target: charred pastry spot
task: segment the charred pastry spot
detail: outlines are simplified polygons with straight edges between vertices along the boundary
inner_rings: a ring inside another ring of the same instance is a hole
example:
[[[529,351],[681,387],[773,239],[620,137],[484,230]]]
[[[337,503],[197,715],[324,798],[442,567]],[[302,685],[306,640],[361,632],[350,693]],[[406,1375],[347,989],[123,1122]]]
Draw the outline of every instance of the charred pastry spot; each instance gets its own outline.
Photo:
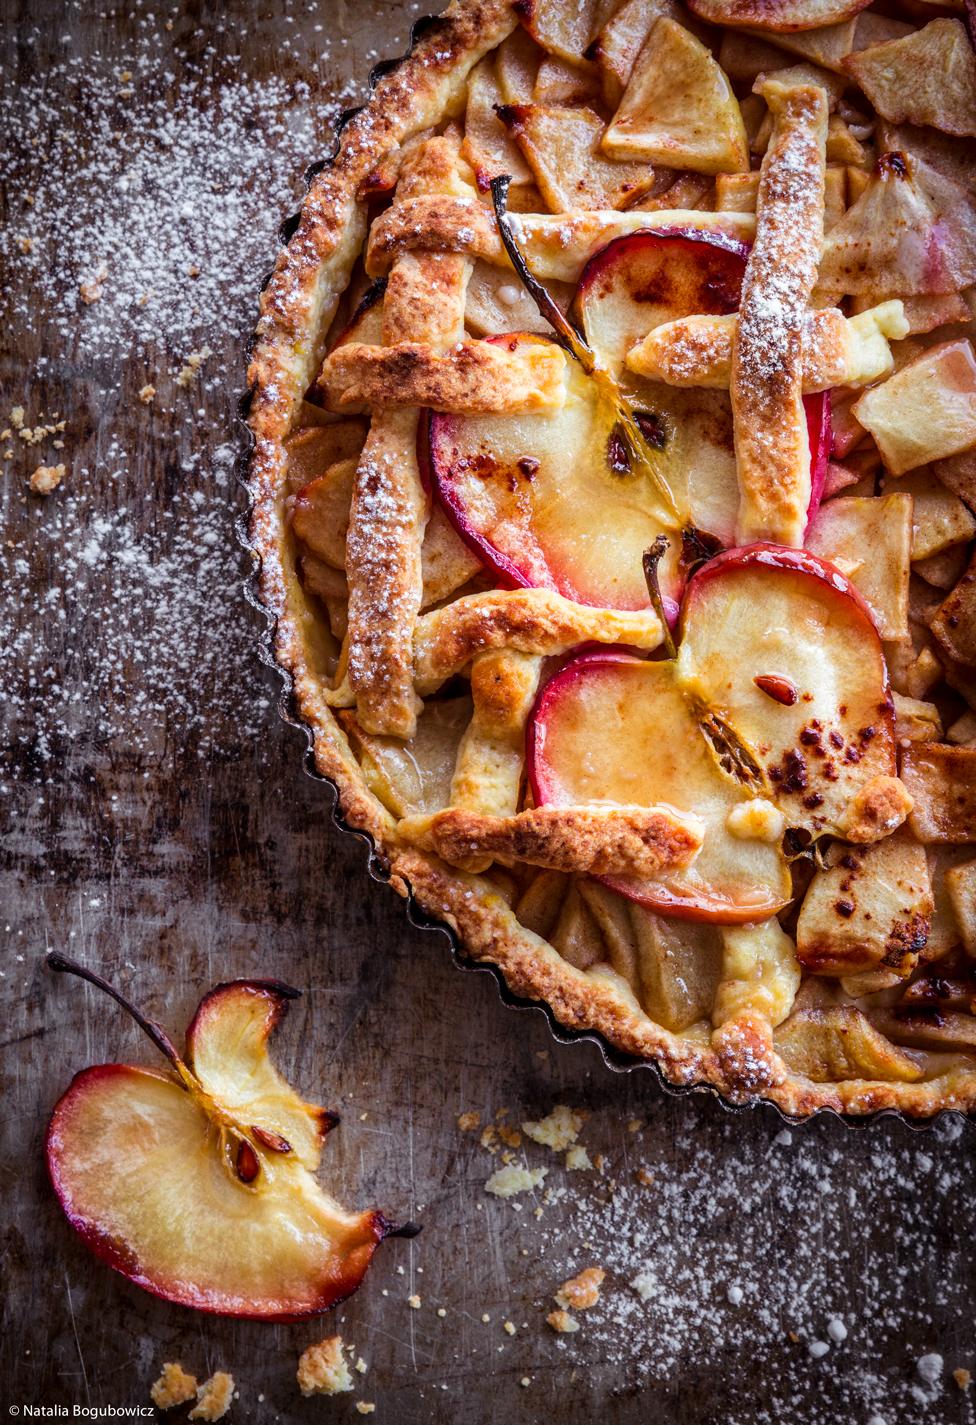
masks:
[[[260,1169],[259,1160],[252,1146],[245,1140],[241,1140],[239,1144],[236,1159],[236,1172],[242,1182],[249,1184],[255,1180]]]
[[[823,796],[818,793],[814,792],[804,798],[803,803],[804,807],[808,809],[813,810],[823,805],[824,800]]]
[[[869,742],[877,735],[877,729],[873,726],[869,725],[859,731],[858,735],[863,742]]]
[[[521,474],[531,480],[540,468],[540,461],[534,457],[524,456],[519,459],[517,463],[518,468]]]
[[[835,730],[831,730],[829,734],[829,741],[834,748],[839,750],[844,746],[844,740],[840,733]]]
[[[799,696],[797,688],[789,679],[783,676],[774,674],[759,674],[754,677],[753,681],[755,686],[774,701],[784,706],[794,706]]]
[[[837,781],[839,777],[839,773],[834,762],[826,762],[822,769],[822,774],[826,780],[833,782]]]
[[[839,863],[844,868],[853,872],[859,869],[860,863],[858,859],[852,854],[846,854],[841,859]]]
[[[856,907],[853,901],[846,899],[841,899],[836,902],[834,908],[838,914],[846,918],[850,918],[853,914]]]
[[[894,1017],[907,1025],[914,1023],[920,1028],[930,1027],[941,1028],[946,1023],[945,1016],[938,1005],[925,1005],[921,1006],[911,1005],[909,1006],[896,1006],[894,1010]]]
[[[862,753],[856,748],[852,746],[848,746],[844,754],[844,761],[848,763],[855,764],[860,763]]]
[[[819,747],[821,743],[821,734],[815,727],[810,726],[802,729],[799,735],[799,739],[801,744],[808,747]]]

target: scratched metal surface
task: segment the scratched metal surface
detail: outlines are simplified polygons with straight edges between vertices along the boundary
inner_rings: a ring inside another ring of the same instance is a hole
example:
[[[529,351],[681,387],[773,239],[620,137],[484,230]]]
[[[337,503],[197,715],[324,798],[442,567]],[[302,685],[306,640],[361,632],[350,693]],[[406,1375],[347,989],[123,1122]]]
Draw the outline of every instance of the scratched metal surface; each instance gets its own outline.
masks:
[[[376,1421],[659,1421],[671,1425],[858,1422],[877,1414],[889,1425],[971,1420],[969,1396],[953,1386],[913,1396],[917,1355],[936,1349],[950,1366],[972,1364],[972,1156],[969,1135],[917,1135],[891,1121],[855,1133],[833,1120],[793,1130],[793,1145],[775,1144],[783,1124],[766,1110],[732,1117],[711,1100],[665,1098],[646,1074],[612,1075],[592,1045],[556,1046],[540,1014],[505,1008],[490,975],[460,973],[441,934],[411,929],[398,899],[366,878],[364,846],[333,828],[328,791],[302,775],[299,737],[274,715],[275,679],[259,666],[249,639],[195,650],[177,676],[187,712],[129,737],[123,721],[106,737],[94,715],[104,682],[106,608],[75,608],[65,631],[41,600],[57,574],[56,561],[29,558],[6,596],[30,644],[4,693],[3,833],[3,1324],[0,1394],[7,1405],[144,1405],[161,1361],[179,1359],[200,1376],[219,1366],[234,1371],[240,1394],[230,1418],[298,1422],[353,1415],[353,1400],[373,1401]],[[360,1293],[322,1323],[278,1327],[212,1319],[155,1301],[91,1261],[66,1228],[46,1183],[40,1154],[46,1114],[74,1071],[94,1061],[152,1058],[137,1030],[85,988],[47,975],[39,959],[46,946],[62,946],[118,980],[147,1011],[179,1031],[203,990],[221,978],[282,976],[304,992],[280,1036],[279,1061],[308,1095],[344,1112],[344,1124],[327,1146],[325,1175],[339,1196],[423,1222],[420,1239],[385,1245]],[[16,401],[59,406],[68,419],[70,455],[89,461],[91,518],[124,502],[150,521],[166,503],[180,460],[227,434],[235,396],[233,379],[200,396],[203,419],[150,425],[133,393],[152,371],[120,351],[110,372],[122,398],[98,399],[106,371],[80,367],[41,318],[2,329],[3,412]],[[281,0],[231,0],[174,9],[169,62],[207,65],[232,33],[252,80],[276,71],[337,94],[376,59],[402,52],[413,14],[397,0],[291,7],[287,56],[275,47]],[[559,1101],[591,1110],[583,1137],[592,1158],[604,1153],[604,1174],[567,1174],[541,1147],[529,1153],[567,1193],[529,1199],[521,1212],[482,1191],[499,1160],[454,1126],[461,1110],[537,1117]],[[75,54],[125,54],[138,17],[85,5],[3,1],[7,94],[58,56],[68,34]],[[356,1394],[330,1403],[299,1398],[293,1372],[302,1347],[337,1328],[370,1363]],[[574,1337],[558,1340],[543,1321],[567,1269],[602,1260],[611,1265],[604,1300]],[[38,745],[39,705],[29,680],[39,650],[94,711],[76,718],[72,736]],[[24,496],[24,459],[4,465],[4,539],[21,549],[44,512]],[[820,1364],[807,1350],[830,1312],[843,1315],[851,1334]],[[627,1242],[635,1263],[653,1266],[662,1290],[646,1308],[628,1285]],[[745,1289],[745,1317],[725,1304],[730,1261]],[[241,333],[216,333],[228,372],[238,369]],[[638,1162],[656,1174],[644,1203],[630,1185]],[[206,555],[187,573],[205,592],[214,574]],[[131,453],[120,478],[109,470],[113,438]],[[147,669],[124,666],[123,685],[137,690]],[[184,478],[208,492],[208,460]],[[233,616],[258,632],[242,598],[233,597]],[[85,126],[85,112],[67,107],[62,122]],[[227,496],[225,534],[231,542],[235,499]],[[7,194],[7,221],[16,220],[17,194]],[[69,195],[85,222],[85,193]],[[213,707],[213,685],[233,690]],[[194,708],[212,724],[204,738]]]

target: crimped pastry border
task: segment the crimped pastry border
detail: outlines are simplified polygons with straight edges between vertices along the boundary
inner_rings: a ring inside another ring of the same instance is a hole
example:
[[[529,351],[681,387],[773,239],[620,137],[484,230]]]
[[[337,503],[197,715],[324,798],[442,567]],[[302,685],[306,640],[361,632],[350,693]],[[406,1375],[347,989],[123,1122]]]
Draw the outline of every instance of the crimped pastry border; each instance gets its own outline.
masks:
[[[309,187],[295,224],[287,224],[273,272],[261,296],[261,318],[249,353],[248,392],[242,407],[253,442],[244,481],[250,500],[249,518],[239,532],[259,566],[248,582],[248,596],[270,619],[264,656],[281,671],[300,725],[306,730],[314,772],[337,789],[337,825],[365,835],[372,845],[371,871],[382,867],[394,888],[407,899],[414,923],[446,927],[460,962],[499,970],[507,1001],[543,1007],[557,1038],[593,1037],[612,1068],[654,1067],[665,1089],[711,1091],[730,1109],[765,1101],[793,1120],[826,1110],[855,1119],[892,1112],[923,1120],[944,1110],[970,1111],[976,1107],[976,1075],[958,1071],[915,1085],[862,1080],[820,1085],[792,1074],[771,1048],[760,1024],[740,1026],[720,1050],[670,1033],[636,1012],[611,985],[575,969],[542,939],[522,926],[488,881],[459,872],[398,839],[393,818],[368,789],[348,742],[325,699],[314,665],[311,617],[303,604],[289,551],[290,538],[281,498],[287,457],[284,446],[295,412],[321,366],[330,307],[344,289],[343,262],[350,266],[365,239],[366,222],[355,195],[361,182],[383,156],[412,133],[441,119],[460,103],[468,70],[514,28],[519,0],[455,0],[440,19],[417,22],[409,54],[372,72],[370,101],[339,119],[334,157],[309,170]]]

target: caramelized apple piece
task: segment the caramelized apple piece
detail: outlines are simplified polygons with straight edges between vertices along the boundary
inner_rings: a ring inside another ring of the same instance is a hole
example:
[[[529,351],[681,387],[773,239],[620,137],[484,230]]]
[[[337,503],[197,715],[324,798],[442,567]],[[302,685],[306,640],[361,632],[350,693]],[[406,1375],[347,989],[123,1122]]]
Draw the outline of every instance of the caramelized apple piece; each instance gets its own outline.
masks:
[[[876,1017],[886,1032],[900,1043],[916,1049],[933,1052],[976,1053],[976,1018],[971,1014],[933,1009],[929,1010],[903,1011]]]
[[[479,261],[475,263],[466,293],[465,325],[477,337],[500,336],[514,331],[551,335],[551,326],[541,315],[532,299],[510,270]],[[564,313],[574,297],[574,289],[567,284],[549,281],[546,288]]]
[[[592,52],[602,79],[603,95],[607,106],[613,111],[618,107],[639,55],[654,21],[663,15],[677,20],[679,7],[674,0],[624,0],[594,41]]]
[[[911,972],[926,944],[933,902],[925,850],[903,831],[867,847],[836,847],[830,869],[816,873],[804,899],[797,925],[797,956],[806,970],[815,974],[839,976],[882,967],[904,978]]]
[[[716,1028],[747,1012],[756,1012],[774,1028],[790,1014],[801,980],[801,972],[794,943],[774,917],[761,924],[726,928],[722,931],[723,951],[721,974],[712,1009],[712,1021]]]
[[[776,1050],[794,1073],[801,1074],[816,1082],[833,1082],[862,1079],[911,1083],[921,1078],[923,1070],[916,1060],[888,1040],[861,1011],[854,1006],[839,1006],[805,1010],[793,1014],[775,1033],[774,1043]]]
[[[808,548],[841,570],[865,599],[881,638],[892,639],[906,635],[908,630],[908,596],[912,532],[912,500],[909,494],[898,493],[881,497],[842,497],[833,499],[821,507],[808,529],[805,542]]]
[[[336,1118],[303,1101],[272,1067],[265,1041],[296,992],[274,981],[240,981],[218,987],[204,998],[188,1032],[186,1061],[182,1060],[163,1031],[129,1008],[174,1066],[174,1074],[114,1063],[81,1071],[55,1107],[46,1138],[49,1175],[68,1219],[95,1254],[134,1283],[163,1298],[209,1312],[261,1319],[294,1320],[318,1314],[357,1288],[378,1242],[392,1230],[378,1212],[348,1213],[323,1192],[311,1174],[319,1159],[322,1136]],[[102,981],[62,957],[52,957],[53,966],[83,974],[126,1003]]]
[[[720,966],[720,932],[711,924],[665,919],[636,902],[630,908],[636,947],[636,965],[639,978],[638,997],[644,1010],[655,1022],[676,1033],[707,1017],[714,1001]]]
[[[961,20],[938,18],[912,34],[854,53],[844,63],[880,115],[891,122],[927,125],[954,136],[976,136],[976,58]]]
[[[546,0],[520,0],[519,13],[525,27],[534,40],[545,49],[571,62],[581,63],[599,19],[600,0],[582,0],[572,5],[555,5]]]
[[[300,429],[286,439],[285,443],[288,456],[288,482],[290,490],[296,490],[321,477],[337,463],[358,459],[365,442],[367,423],[359,418],[341,419],[329,418],[329,423]]]
[[[914,801],[914,809],[909,819],[909,824],[915,836],[924,843],[965,843],[976,840],[976,749],[928,742],[910,745],[902,754],[901,775]]]
[[[970,956],[976,956],[976,860],[971,860],[948,869],[945,876],[946,888],[963,946]]]
[[[690,7],[695,14],[713,24],[743,26],[759,30],[785,33],[810,30],[841,23],[865,8],[869,0],[691,0]]]
[[[858,421],[873,435],[886,466],[895,476],[929,462],[952,456],[976,444],[976,359],[970,342],[962,340],[941,344],[908,363],[882,384],[863,393],[853,409]]]
[[[976,210],[971,199],[959,184],[908,152],[892,151],[882,154],[862,193],[854,198],[849,209],[825,236],[818,278],[818,305],[828,303],[845,294],[860,297],[872,305],[885,299],[956,292],[976,281]]]
[[[616,113],[602,142],[605,153],[617,159],[637,158],[664,166],[708,173],[745,171],[749,168],[746,134],[738,104],[728,79],[707,48],[684,27],[666,16],[655,22],[642,49]]]
[[[976,666],[976,556],[963,575],[936,612],[930,623],[931,631],[941,648],[950,659],[968,666]]]
[[[472,71],[468,79],[467,102],[465,113],[465,133],[461,153],[474,170],[480,186],[486,187],[491,178],[503,173],[509,175],[514,186],[531,183],[532,175],[518,148],[513,142],[498,116],[497,109],[504,101],[492,58],[487,56]]]
[[[607,126],[591,108],[546,106],[538,103],[505,107],[501,112],[502,119],[524,155],[549,208],[555,213],[594,209],[613,209],[627,207],[651,188],[654,182],[654,171],[648,162],[618,162],[604,156],[599,149]]]
[[[419,717],[414,737],[408,740],[368,734],[362,731],[353,711],[340,711],[337,715],[357,754],[367,786],[396,818],[417,814],[429,814],[448,806],[459,744],[471,717],[471,699],[465,696],[441,700],[428,699]]]

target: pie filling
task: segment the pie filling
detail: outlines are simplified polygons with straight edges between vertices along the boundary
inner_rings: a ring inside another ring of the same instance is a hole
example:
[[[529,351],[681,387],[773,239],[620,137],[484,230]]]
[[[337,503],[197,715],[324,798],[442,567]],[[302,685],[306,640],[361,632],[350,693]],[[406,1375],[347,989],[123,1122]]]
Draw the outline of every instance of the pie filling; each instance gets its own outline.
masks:
[[[672,1080],[709,1082],[731,1097],[767,1096],[793,1112],[897,1106],[916,1113],[976,1103],[976,161],[976,57],[961,19],[904,22],[847,0],[538,3],[460,0],[445,21],[456,50],[437,76],[437,36],[405,62],[351,126],[267,292],[255,359],[256,517],[266,599],[278,616],[278,650],[350,820],[371,830],[398,876],[559,1018],[659,1062]]]

